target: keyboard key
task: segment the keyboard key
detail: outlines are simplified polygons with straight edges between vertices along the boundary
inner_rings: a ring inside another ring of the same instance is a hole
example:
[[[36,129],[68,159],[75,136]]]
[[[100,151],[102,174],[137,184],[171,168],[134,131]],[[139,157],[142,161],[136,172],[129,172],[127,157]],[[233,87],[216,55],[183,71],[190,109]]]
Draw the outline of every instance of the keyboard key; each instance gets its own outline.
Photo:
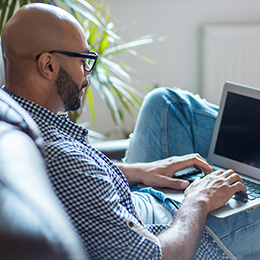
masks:
[[[260,184],[252,181],[243,179],[244,183],[245,187],[246,185],[247,191],[247,195],[249,200],[253,200],[257,198],[260,198]]]
[[[251,195],[251,194],[246,195],[248,196],[248,199],[252,201],[252,200],[256,199],[256,197]]]
[[[183,173],[182,171],[182,173],[178,173],[178,172],[172,177],[177,178],[189,181],[191,183],[198,177],[203,178],[205,175],[203,171],[201,170],[193,169],[195,170],[191,170]]]

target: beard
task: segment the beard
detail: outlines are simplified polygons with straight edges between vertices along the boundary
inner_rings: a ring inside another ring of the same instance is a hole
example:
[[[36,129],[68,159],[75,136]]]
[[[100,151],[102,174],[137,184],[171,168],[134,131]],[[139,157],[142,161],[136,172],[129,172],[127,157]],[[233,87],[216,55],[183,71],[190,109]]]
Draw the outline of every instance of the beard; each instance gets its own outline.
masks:
[[[64,70],[61,66],[56,80],[55,83],[57,91],[64,105],[65,111],[74,111],[80,108],[82,104],[82,99],[81,92],[83,88],[87,87],[89,83],[88,79],[85,80],[81,86],[78,85],[67,72],[68,71]]]

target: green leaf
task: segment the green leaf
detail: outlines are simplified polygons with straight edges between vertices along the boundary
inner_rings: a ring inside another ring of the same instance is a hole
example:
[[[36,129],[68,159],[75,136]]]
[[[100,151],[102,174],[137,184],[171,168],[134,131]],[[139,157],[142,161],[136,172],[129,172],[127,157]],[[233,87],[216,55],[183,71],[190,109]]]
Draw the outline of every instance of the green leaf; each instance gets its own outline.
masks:
[[[86,94],[88,102],[89,109],[92,121],[94,126],[97,126],[97,123],[95,114],[94,103],[92,91],[90,87],[89,86],[86,92]]]
[[[103,88],[105,98],[105,102],[106,102],[109,108],[112,113],[113,120],[118,124],[121,124],[122,120],[120,119],[122,118],[119,112],[119,110],[115,100],[114,96],[111,92],[108,87],[104,85]]]
[[[113,73],[123,80],[124,80],[130,83],[132,80],[131,76],[124,70],[122,68],[119,64],[108,59],[103,57],[100,57],[100,62],[102,63],[101,68],[102,66],[107,68],[107,70],[111,71]]]
[[[26,0],[21,0],[19,1],[20,3],[20,7],[21,7],[29,2]]]
[[[147,37],[145,38],[137,39],[133,41],[125,43],[120,44],[116,45],[118,46],[112,47],[106,50],[103,54],[105,56],[116,54],[120,52],[122,52],[126,50],[138,47],[142,45],[144,45],[152,43],[156,40],[151,37]]]
[[[121,118],[118,107],[115,100],[114,96],[111,92],[108,87],[107,75],[103,70],[103,73],[99,73],[94,76],[91,77],[91,85],[93,85],[97,90],[100,96],[110,111],[112,117],[114,121],[117,125],[121,124]]]
[[[120,100],[122,102],[126,102],[123,100],[127,100],[134,108],[139,109],[141,104],[141,103],[136,97],[133,93],[137,92],[134,88],[134,92],[130,85],[126,84],[122,81],[117,78],[113,77],[110,77],[110,82],[113,87],[117,90],[121,97]]]
[[[93,4],[91,4],[84,0],[78,0],[79,4],[80,3],[86,8],[94,13],[97,12],[97,9],[95,8]]]
[[[6,13],[8,4],[8,0],[4,0],[6,1],[2,3],[1,8],[2,12],[1,10],[0,25],[0,34],[2,34],[3,26]]]
[[[7,17],[7,21],[11,18],[14,12],[15,7],[16,3],[16,0],[12,0],[11,4],[9,8],[9,11]]]
[[[71,8],[75,11],[82,15],[86,18],[93,22],[103,30],[107,32],[109,34],[114,38],[116,39],[120,39],[120,37],[116,35],[116,34],[109,30],[107,30],[106,26],[105,26],[94,16],[83,7],[73,3],[72,1],[68,0],[60,0],[65,3],[66,3],[67,6]]]

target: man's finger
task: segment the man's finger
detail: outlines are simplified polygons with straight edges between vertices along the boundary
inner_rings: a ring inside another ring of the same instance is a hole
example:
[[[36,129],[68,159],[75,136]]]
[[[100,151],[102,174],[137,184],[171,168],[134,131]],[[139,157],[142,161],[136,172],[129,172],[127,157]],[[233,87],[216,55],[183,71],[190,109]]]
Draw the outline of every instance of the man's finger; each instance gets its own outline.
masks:
[[[157,175],[156,178],[156,182],[154,183],[147,183],[145,184],[150,186],[157,187],[166,187],[175,189],[182,190],[186,189],[190,184],[188,181],[184,180],[182,180],[174,178],[161,175]]]

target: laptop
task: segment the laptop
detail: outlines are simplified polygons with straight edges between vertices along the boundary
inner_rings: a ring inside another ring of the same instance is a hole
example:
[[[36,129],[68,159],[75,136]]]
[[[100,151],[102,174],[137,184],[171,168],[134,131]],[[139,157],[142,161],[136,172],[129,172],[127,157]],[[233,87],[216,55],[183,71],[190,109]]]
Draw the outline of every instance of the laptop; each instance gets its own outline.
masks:
[[[256,185],[253,190],[252,194],[257,193],[260,195],[260,90],[246,86],[230,82],[226,82],[224,87],[220,104],[219,113],[215,125],[209,151],[208,160],[213,169],[232,169],[242,177],[249,191],[248,185]],[[241,200],[237,199],[237,196],[233,196],[225,205],[218,209],[214,210],[211,214],[217,217],[222,218],[253,208],[260,205],[260,196],[253,196],[248,193],[247,197]],[[184,197],[184,192],[171,189],[161,189],[170,197],[177,201],[181,202]],[[187,169],[176,173],[176,175],[182,175]]]

